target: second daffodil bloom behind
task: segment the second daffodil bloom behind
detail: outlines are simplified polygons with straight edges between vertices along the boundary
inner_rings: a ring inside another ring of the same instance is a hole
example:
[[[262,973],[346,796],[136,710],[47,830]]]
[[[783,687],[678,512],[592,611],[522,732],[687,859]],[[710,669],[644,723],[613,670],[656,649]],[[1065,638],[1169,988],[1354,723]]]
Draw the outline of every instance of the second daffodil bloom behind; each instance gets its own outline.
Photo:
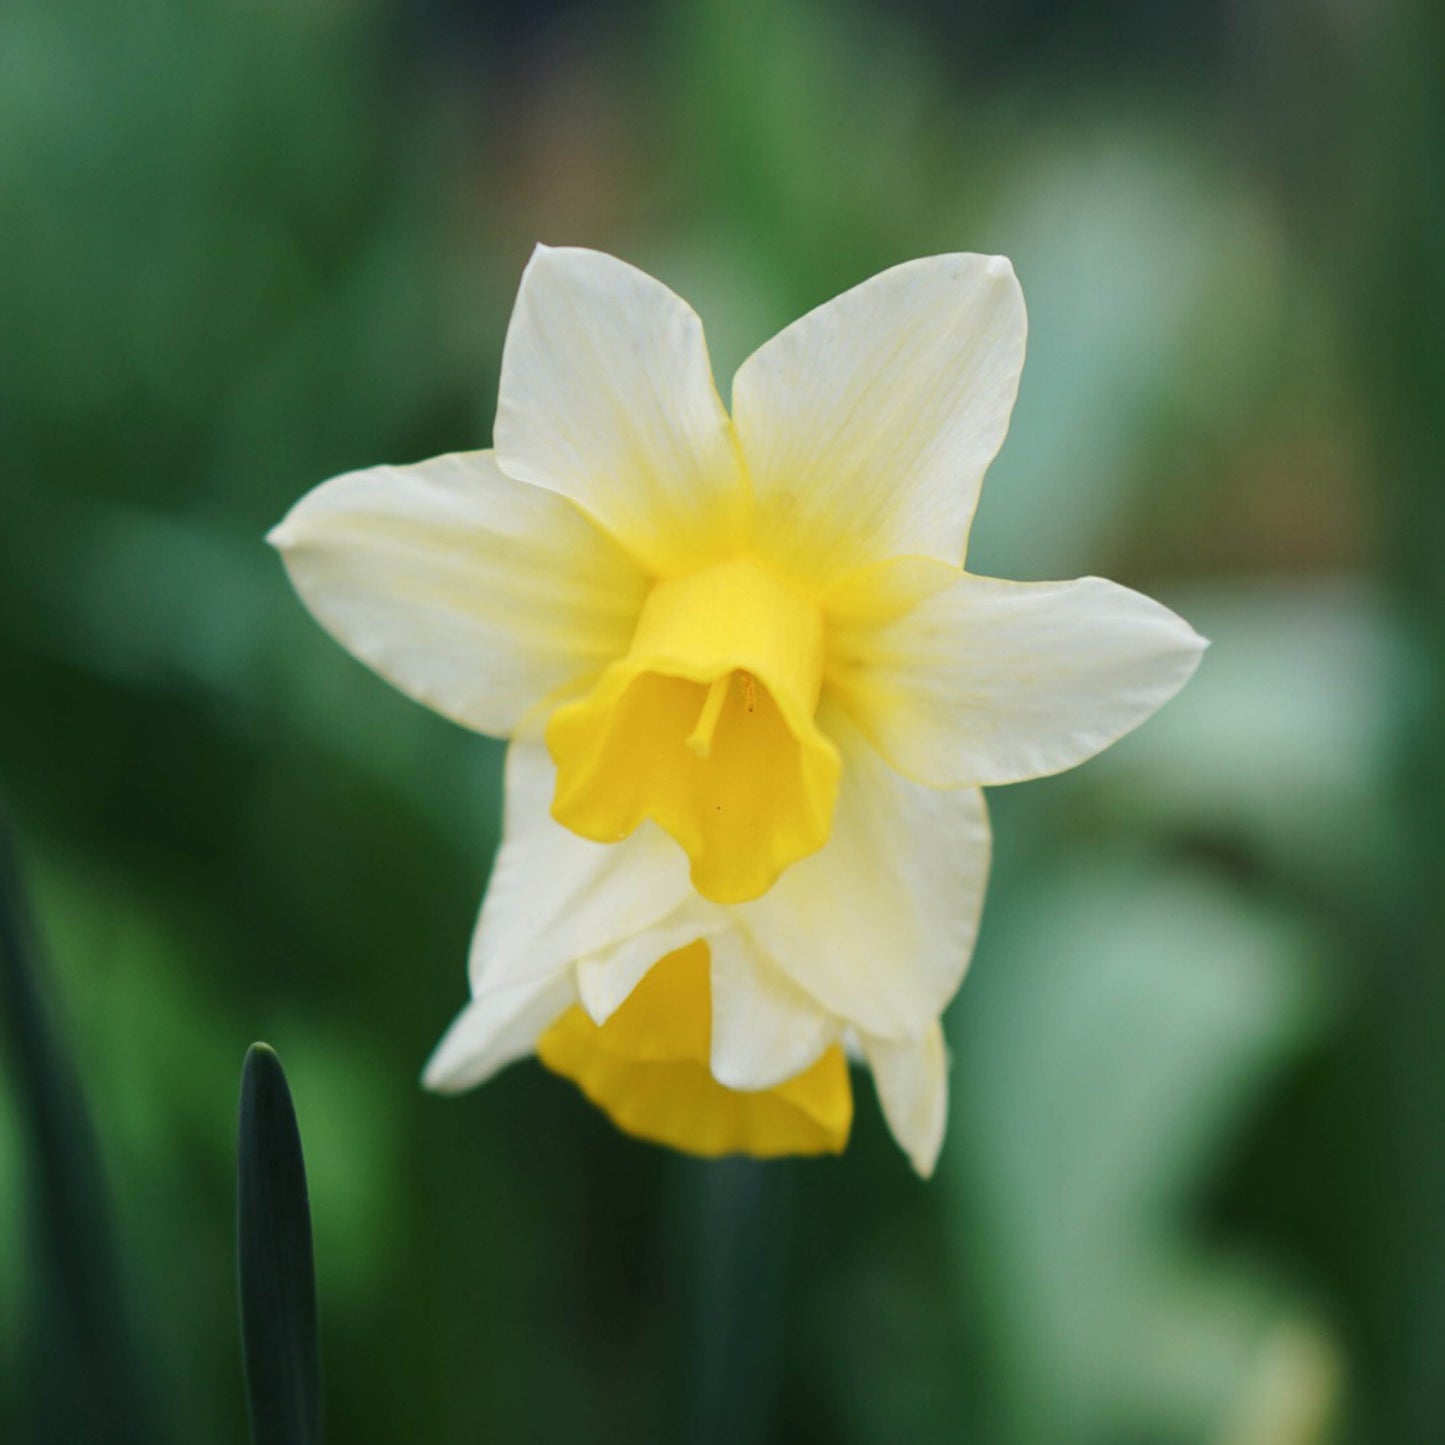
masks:
[[[533,1050],[631,1132],[699,1153],[815,1153],[842,1149],[853,1113],[844,1049],[867,1059],[891,1128],[921,1173],[933,1169],[945,1117],[946,1055],[938,1022],[970,959],[987,875],[990,836],[980,787],[1045,776],[1088,759],[1149,716],[1187,681],[1205,644],[1178,616],[1134,591],[1097,579],[1034,584],[986,580],[962,569],[983,472],[1003,442],[1022,367],[1026,327],[1022,296],[1007,260],[962,253],[918,260],[888,270],[803,317],[757,351],[735,375],[730,416],[714,386],[700,321],[680,298],[638,269],[596,251],[539,248],[526,269],[504,349],[494,450],[347,474],[308,494],[272,534],[305,603],[341,643],[404,691],[473,729],[510,738],[504,841],[471,952],[472,998],[427,1068],[432,1087],[462,1089]]]

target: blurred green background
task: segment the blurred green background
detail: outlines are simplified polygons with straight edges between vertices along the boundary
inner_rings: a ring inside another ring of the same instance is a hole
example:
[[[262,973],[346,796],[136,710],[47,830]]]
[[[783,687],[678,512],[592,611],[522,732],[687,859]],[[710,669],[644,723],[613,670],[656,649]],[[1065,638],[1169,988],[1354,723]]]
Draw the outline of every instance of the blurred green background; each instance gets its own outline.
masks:
[[[100,1380],[107,1333],[56,1326],[37,1149],[15,1067],[0,1071],[0,1439],[243,1441],[232,1244],[236,1089],[245,1046],[269,1038],[289,1069],[311,1171],[331,1440],[342,1442],[594,1441],[986,1442],[990,1445],[1273,1445],[1445,1440],[1445,572],[1445,245],[1441,10],[1423,0],[958,3],[466,4],[458,0],[9,0],[0,14],[0,783],[51,966],[45,986],[98,1136],[145,1429],[129,1435],[117,1400],[65,1434],[53,1422]],[[952,248],[1012,256],[1030,307],[1030,354],[1011,437],[986,486],[969,565],[1012,578],[1103,574],[1159,596],[1214,641],[1196,682],[1155,721],[1079,773],[992,793],[998,861],[973,972],[951,1011],[953,1114],[938,1179],[914,1180],[863,1084],[854,1143],[840,1162],[704,1166],[622,1139],[567,1086],[528,1063],[459,1101],[424,1095],[419,1068],[464,997],[464,953],[496,839],[500,750],[400,698],[323,637],[260,538],[302,492],[338,471],[487,443],[508,307],[536,240],[610,249],[664,278],[703,314],[720,379],[792,317],[890,263]]]

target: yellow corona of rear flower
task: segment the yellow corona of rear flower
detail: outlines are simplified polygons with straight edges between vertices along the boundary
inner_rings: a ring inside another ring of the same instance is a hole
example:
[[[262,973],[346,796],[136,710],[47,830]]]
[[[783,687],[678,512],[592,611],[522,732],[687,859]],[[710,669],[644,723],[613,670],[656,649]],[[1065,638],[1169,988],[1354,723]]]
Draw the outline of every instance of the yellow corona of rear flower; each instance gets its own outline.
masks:
[[[731,414],[717,396],[697,315],[655,279],[600,252],[539,248],[525,271],[503,356],[494,450],[348,474],[315,489],[272,534],[303,600],[341,643],[405,691],[465,725],[511,739],[504,841],[472,950],[472,999],[427,1069],[434,1088],[465,1088],[526,1052],[570,1078],[625,1130],[696,1153],[817,1153],[842,1149],[853,1113],[844,1049],[870,1064],[888,1122],[921,1173],[931,1170],[943,1132],[946,1062],[938,1016],[964,977],[988,874],[989,832],[980,788],[1060,772],[1100,751],[1163,705],[1194,671],[1203,643],[1173,612],[1101,579],[1016,585],[970,575],[962,560],[983,474],[1004,439],[1024,356],[1023,298],[1007,260],[964,254],[924,258],[882,273],[797,321],[754,354],[734,377]]]
[[[843,1051],[834,1044],[802,1072],[769,1089],[742,1092],[722,1086],[711,1073],[711,958],[708,943],[700,939],[668,954],[652,966],[621,1006],[599,1026],[581,1005],[574,1005],[541,1034],[535,1047],[543,1064],[571,1079],[625,1131],[709,1157],[743,1151],[760,1157],[841,1151],[846,1142],[852,1121],[852,1101]]]

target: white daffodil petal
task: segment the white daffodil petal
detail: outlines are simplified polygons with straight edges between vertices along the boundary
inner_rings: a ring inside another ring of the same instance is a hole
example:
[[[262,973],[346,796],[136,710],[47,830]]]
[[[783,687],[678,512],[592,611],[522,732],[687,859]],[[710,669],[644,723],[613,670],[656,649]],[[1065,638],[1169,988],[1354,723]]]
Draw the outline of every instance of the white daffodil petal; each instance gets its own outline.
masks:
[[[884,1115],[893,1135],[917,1171],[924,1178],[930,1177],[936,1164],[946,1125],[948,1098],[948,1056],[941,1026],[935,1021],[920,1037],[906,1040],[885,1040],[866,1035],[861,1039]]]
[[[578,963],[577,978],[580,1001],[595,1024],[601,1026],[621,1006],[652,967],[669,954],[729,926],[724,910],[696,897],[652,927]]]
[[[500,464],[508,474],[569,497],[602,523],[653,573],[671,576],[737,542],[745,515],[746,496],[729,419],[713,383],[701,322],[690,307],[660,282],[614,257],[584,249],[538,247],[525,271],[505,343],[494,437]]]
[[[823,1007],[865,1032],[890,1039],[916,1035],[936,1018],[963,978],[976,936],[989,867],[990,833],[982,794],[976,789],[935,790],[913,783],[893,770],[839,709],[824,703],[818,721],[843,754],[843,772],[832,834],[822,851],[793,865],[763,897],[735,909],[770,958]]]
[[[839,1023],[786,977],[779,968],[764,957],[743,931],[733,928],[710,938],[712,1011],[711,1072],[718,1082],[731,1089],[750,1091],[770,1089],[810,1068],[840,1033]]]
[[[326,629],[356,656],[402,690],[465,726],[503,737],[543,698],[596,673],[625,651],[645,597],[646,580],[624,552],[569,501],[502,475],[489,451],[445,456],[411,466],[374,468],[337,477],[308,493],[270,534],[303,601]]]
[[[459,1092],[486,1081],[505,1066],[533,1052],[536,1038],[573,1004],[577,995],[570,969],[518,986],[490,992],[471,1000],[454,1021],[428,1061],[422,1080],[427,1088],[441,1092]]]
[[[958,253],[911,261],[875,276],[791,324],[744,363],[733,383],[734,418],[756,500],[759,551],[816,584],[883,557],[913,554],[961,564],[983,474],[1004,440],[1022,366],[1027,326],[1022,296],[1010,263],[1003,258]]]
[[[937,787],[1004,784],[1055,773],[1090,758],[1142,722],[1178,692],[1197,667],[1206,642],[1169,609],[1130,589],[1093,577],[1058,583],[1015,583],[961,574],[954,585],[931,596],[896,621],[874,628],[841,626],[834,633],[828,685],[887,758],[904,774]]]
[[[586,841],[554,822],[549,811],[556,771],[542,743],[529,739],[514,741],[508,752],[504,834],[472,945],[469,968],[474,997],[553,974],[637,936],[675,912],[692,895],[686,855],[656,827],[646,823],[621,843],[603,844]]]

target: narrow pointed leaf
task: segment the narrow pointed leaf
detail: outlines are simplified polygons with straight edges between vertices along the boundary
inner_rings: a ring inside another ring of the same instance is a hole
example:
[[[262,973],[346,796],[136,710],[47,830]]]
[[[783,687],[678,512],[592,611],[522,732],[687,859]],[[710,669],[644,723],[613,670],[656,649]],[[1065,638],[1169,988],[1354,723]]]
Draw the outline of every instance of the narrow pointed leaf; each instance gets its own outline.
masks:
[[[148,1445],[171,1438],[155,1400],[147,1353],[139,1347],[116,1243],[106,1187],[79,1078],[51,1012],[40,948],[8,831],[0,817],[0,1023],[4,1023],[4,1049],[26,1145],[27,1212],[31,1265],[25,1311],[23,1376],[28,1403],[27,1438],[39,1445],[65,1445],[82,1440],[104,1445]]]
[[[316,1445],[321,1439],[321,1395],[314,1269],[308,1193],[299,1131],[288,1085],[278,1057],[267,1045],[257,1043],[247,1053],[242,1079],[238,1148],[238,1252],[241,1323],[252,1436],[255,1445]]]

